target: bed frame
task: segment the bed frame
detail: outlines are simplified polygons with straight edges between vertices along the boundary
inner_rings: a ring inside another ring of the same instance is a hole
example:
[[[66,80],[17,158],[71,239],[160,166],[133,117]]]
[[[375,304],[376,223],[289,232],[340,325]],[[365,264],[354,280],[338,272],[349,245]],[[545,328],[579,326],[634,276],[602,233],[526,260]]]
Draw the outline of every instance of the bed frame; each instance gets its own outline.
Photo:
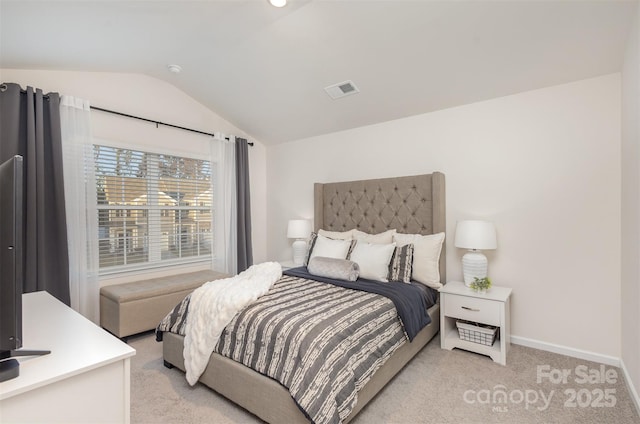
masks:
[[[395,228],[399,232],[425,235],[446,231],[445,208],[445,182],[443,173],[435,172],[424,175],[321,184],[317,182],[314,187],[315,230],[322,228],[333,231],[343,231],[356,228],[369,233],[378,233]],[[272,423],[309,423],[308,419],[297,406],[286,389],[278,382],[226,357],[213,352],[208,366],[199,381],[265,421]],[[358,394],[358,401],[354,409],[344,422],[349,422],[437,333],[440,327],[439,303],[427,310],[432,320],[416,337],[411,343],[405,343],[372,377]],[[163,358],[167,367],[175,366],[184,371],[183,348],[184,337],[171,333],[165,333],[163,341]],[[446,282],[445,255],[444,245],[440,258],[440,274],[442,283]]]

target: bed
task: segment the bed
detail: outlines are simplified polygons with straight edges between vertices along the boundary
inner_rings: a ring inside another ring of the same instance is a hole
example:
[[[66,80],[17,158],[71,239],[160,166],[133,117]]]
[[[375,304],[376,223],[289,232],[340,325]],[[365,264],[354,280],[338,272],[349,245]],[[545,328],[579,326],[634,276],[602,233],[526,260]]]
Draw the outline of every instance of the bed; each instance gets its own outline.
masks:
[[[443,173],[435,172],[423,175],[332,183],[316,183],[314,187],[314,231],[323,230],[337,232],[344,231],[354,228],[369,234],[378,234],[394,228],[400,233],[428,235],[445,232],[445,182]],[[294,400],[288,389],[278,382],[240,363],[214,352],[210,357],[206,368],[199,381],[265,421],[273,423],[308,423],[309,419]],[[415,334],[411,342],[402,344],[375,372],[357,392],[357,402],[342,422],[348,422],[432,339],[439,329],[439,305],[436,301],[427,311],[431,322]],[[176,367],[184,371],[184,336],[165,331],[163,335],[163,358],[167,367]],[[445,257],[446,248],[442,246],[438,264],[439,277],[443,285],[446,280]]]

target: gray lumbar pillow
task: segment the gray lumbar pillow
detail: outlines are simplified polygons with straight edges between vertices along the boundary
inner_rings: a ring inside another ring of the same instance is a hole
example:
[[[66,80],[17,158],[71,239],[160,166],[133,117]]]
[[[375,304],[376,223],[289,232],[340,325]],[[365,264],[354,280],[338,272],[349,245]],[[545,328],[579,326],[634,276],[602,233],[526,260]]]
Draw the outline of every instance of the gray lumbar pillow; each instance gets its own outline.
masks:
[[[349,281],[357,281],[359,274],[359,267],[357,263],[344,259],[331,258],[327,257],[315,256],[310,259],[307,267],[310,274],[318,276]]]

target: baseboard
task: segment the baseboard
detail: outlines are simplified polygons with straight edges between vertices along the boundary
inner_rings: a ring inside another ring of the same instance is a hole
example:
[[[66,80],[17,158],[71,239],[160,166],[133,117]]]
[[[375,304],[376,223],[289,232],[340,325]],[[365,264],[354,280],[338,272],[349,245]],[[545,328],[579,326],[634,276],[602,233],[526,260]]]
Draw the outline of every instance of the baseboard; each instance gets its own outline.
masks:
[[[576,358],[618,367],[622,366],[620,358],[596,353],[559,345],[526,338],[517,336],[510,335],[511,343],[524,346],[569,356]]]
[[[623,360],[621,359],[621,365],[620,367],[623,372],[631,397],[633,400],[639,415],[640,413],[640,397],[638,393],[628,372]]]
[[[629,374],[624,362],[621,358],[614,357],[564,346],[512,335],[510,338],[511,343],[537,349],[551,352],[608,365],[619,367],[622,371],[624,375],[630,395],[639,414],[640,414],[640,397]]]

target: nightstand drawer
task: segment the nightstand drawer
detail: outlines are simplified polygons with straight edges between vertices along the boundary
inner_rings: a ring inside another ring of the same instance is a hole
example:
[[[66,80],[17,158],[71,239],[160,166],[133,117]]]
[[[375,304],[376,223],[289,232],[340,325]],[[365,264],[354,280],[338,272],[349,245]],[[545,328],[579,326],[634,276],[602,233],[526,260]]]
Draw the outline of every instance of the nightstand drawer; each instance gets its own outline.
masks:
[[[501,302],[494,301],[471,297],[446,294],[444,301],[444,315],[452,317],[497,326],[501,326],[500,316],[501,306]]]

